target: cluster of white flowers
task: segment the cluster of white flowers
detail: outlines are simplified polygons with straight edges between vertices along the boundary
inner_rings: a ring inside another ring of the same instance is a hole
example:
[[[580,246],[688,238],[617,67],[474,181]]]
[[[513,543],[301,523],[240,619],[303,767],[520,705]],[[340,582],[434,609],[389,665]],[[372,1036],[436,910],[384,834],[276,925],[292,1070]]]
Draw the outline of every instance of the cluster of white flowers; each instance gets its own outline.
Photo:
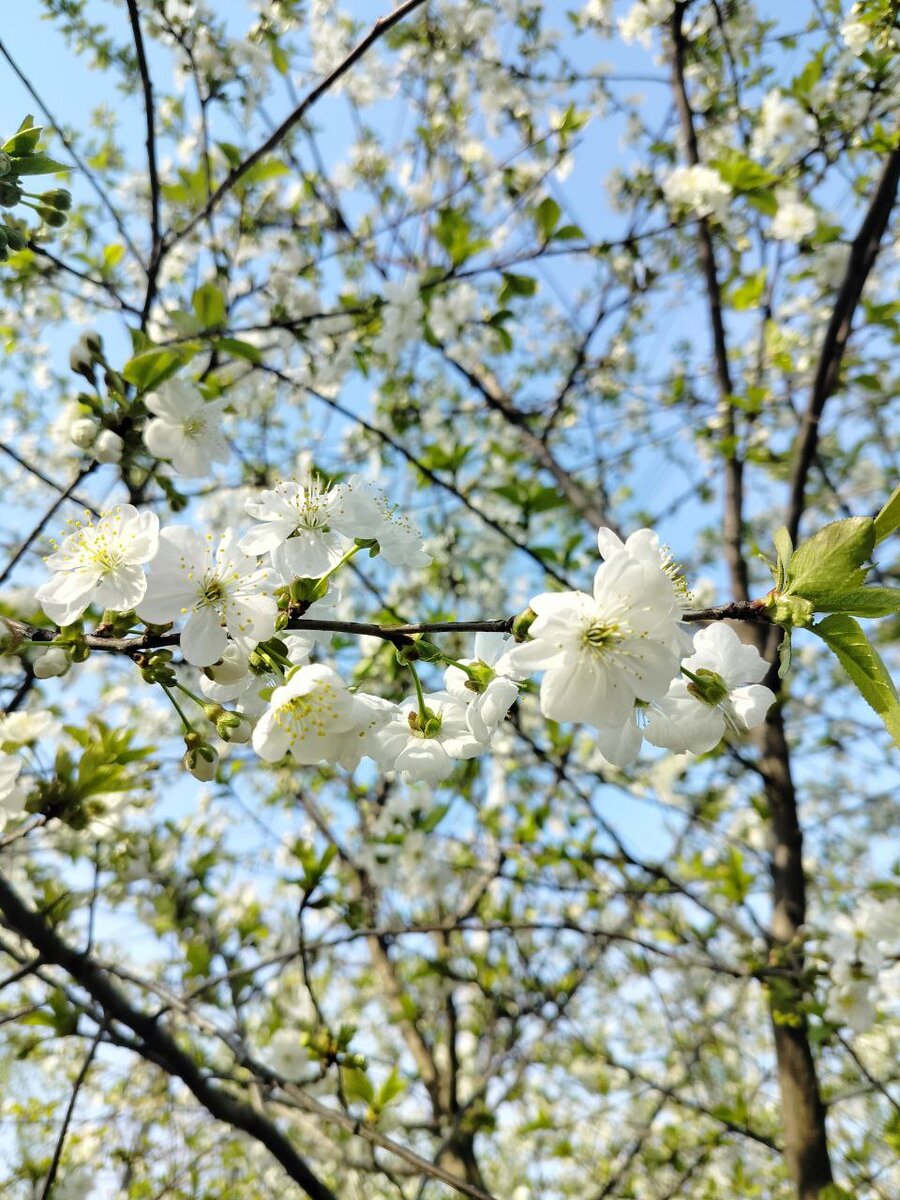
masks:
[[[732,190],[715,169],[701,165],[675,167],[664,179],[662,189],[667,202],[674,208],[693,211],[699,216],[711,216],[721,221],[727,212]]]
[[[816,144],[817,132],[815,121],[796,101],[774,89],[765,96],[759,112],[759,121],[753,135],[752,152],[755,157],[769,160],[777,166],[783,166],[797,154],[805,151]]]
[[[888,1004],[895,1004],[900,998],[900,899],[881,900],[866,895],[853,914],[840,914],[831,922],[828,934],[822,940],[822,951],[829,968],[830,983],[825,1018],[839,1026],[846,1026],[856,1033],[866,1032],[874,1024],[878,1009]]]
[[[702,753],[713,748],[727,731],[740,733],[760,725],[775,697],[771,690],[759,684],[768,669],[755,647],[744,645],[730,627],[720,624],[700,631],[692,640],[679,620],[688,595],[682,578],[653,531],[639,530],[622,543],[611,530],[601,529],[597,540],[604,561],[595,574],[593,595],[580,592],[545,593],[531,599],[530,607],[537,615],[530,628],[530,640],[509,652],[508,659],[518,670],[545,670],[540,692],[541,711],[550,719],[583,722],[594,727],[599,751],[611,762],[622,767],[634,761],[644,738],[654,745],[680,752]]]
[[[458,762],[489,752],[530,671],[543,671],[539,706],[548,719],[584,722],[595,729],[597,748],[611,762],[624,767],[635,759],[643,740],[673,751],[707,752],[728,732],[741,732],[760,724],[775,696],[759,683],[768,668],[759,654],[722,623],[702,630],[692,639],[680,619],[690,598],[682,577],[650,529],[637,530],[624,543],[607,528],[597,534],[601,559],[591,592],[543,593],[533,598],[523,621],[529,636],[519,643],[504,633],[478,633],[472,659],[456,660],[429,646],[425,662],[444,662],[443,688],[426,692],[415,665],[421,649],[400,644],[400,658],[411,670],[412,694],[399,704],[366,694],[348,684],[333,666],[314,660],[318,642],[331,639],[327,629],[277,633],[280,615],[333,624],[340,595],[332,577],[357,553],[367,548],[401,569],[428,565],[420,531],[367,481],[357,476],[328,488],[315,478],[284,482],[245,501],[254,525],[242,535],[230,526],[217,536],[181,524],[160,528],[157,516],[123,504],[94,521],[80,522],[46,561],[53,574],[35,593],[48,617],[61,627],[73,626],[93,604],[125,630],[141,620],[155,636],[174,624],[184,662],[200,670],[199,696],[187,688],[168,663],[171,656],[138,661],[146,680],[164,686],[186,726],[186,766],[201,779],[213,778],[218,754],[189,722],[171,690],[180,690],[202,708],[223,742],[248,743],[265,762],[332,763],[352,771],[364,756],[409,782],[443,782]],[[60,658],[38,673],[45,677],[67,671],[73,652],[69,633],[44,654]],[[20,802],[11,761],[5,790],[7,808]]]

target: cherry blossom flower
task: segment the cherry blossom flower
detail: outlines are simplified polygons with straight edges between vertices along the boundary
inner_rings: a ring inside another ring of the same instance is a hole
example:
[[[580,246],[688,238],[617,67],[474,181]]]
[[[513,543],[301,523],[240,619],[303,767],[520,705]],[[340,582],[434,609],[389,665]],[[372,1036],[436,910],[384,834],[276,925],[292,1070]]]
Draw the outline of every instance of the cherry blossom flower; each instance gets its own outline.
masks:
[[[713,168],[700,165],[675,167],[663,181],[662,189],[666,199],[672,207],[690,209],[700,216],[712,216],[719,220],[723,219],[727,212],[732,189]]]
[[[436,784],[447,778],[453,769],[453,760],[473,758],[485,750],[485,744],[471,734],[467,720],[467,705],[448,692],[424,694],[425,712],[423,719],[416,697],[396,707],[390,721],[374,734],[372,755],[383,768],[399,771],[406,782],[423,781]]]
[[[416,568],[428,565],[432,558],[424,551],[421,533],[410,519],[397,513],[396,506],[392,506],[382,492],[358,475],[353,475],[342,490],[340,507],[334,510],[333,523],[335,528],[350,538],[377,541],[383,558],[392,565]]]
[[[665,696],[659,699],[650,711],[644,736],[654,745],[678,752],[702,753],[715,747],[727,731],[742,733],[761,724],[775,697],[772,691],[759,683],[768,670],[768,665],[755,648],[744,644],[729,626],[720,623],[699,631],[694,637],[694,654],[683,662],[684,676],[674,680]]]
[[[270,553],[273,565],[283,583],[298,577],[320,577],[335,565],[342,555],[346,542],[332,527],[333,514],[340,508],[343,496],[343,487],[329,488],[313,477],[306,485],[291,481],[278,484],[274,489],[265,491],[258,499],[246,501],[246,511],[260,522],[241,539],[240,546],[248,554]]]
[[[332,668],[321,664],[309,664],[296,669],[283,685],[274,690],[267,709],[256,725],[252,741],[254,751],[266,761],[277,762],[289,752],[298,762],[305,764],[339,760],[347,749],[348,736],[366,730],[372,711],[363,700],[349,691],[346,684]]]
[[[530,629],[530,640],[508,653],[516,669],[545,671],[539,695],[543,715],[559,721],[580,721],[602,728],[621,728],[631,714],[635,699],[647,701],[662,698],[678,668],[679,657],[672,648],[678,611],[670,582],[656,563],[640,560],[624,549],[615,552],[597,570],[592,596],[581,592],[545,593],[532,599],[529,606],[538,614]]]
[[[132,505],[124,504],[102,514],[97,524],[75,522],[75,529],[45,561],[54,573],[51,579],[37,589],[35,596],[49,618],[60,626],[72,624],[93,603],[102,608],[122,612],[135,608],[146,592],[147,582],[142,566],[153,558],[157,551],[159,534],[158,517],[150,512],[140,512]]]
[[[258,562],[239,549],[234,531],[229,529],[214,543],[213,537],[183,526],[174,526],[161,530],[159,537],[159,550],[150,574],[147,594],[137,610],[141,619],[152,624],[164,624],[186,615],[187,621],[179,640],[186,660],[196,666],[209,666],[222,658],[228,648],[229,636],[248,654],[256,644],[273,635],[277,613],[276,601],[267,593],[268,571],[259,567]]]
[[[0,752],[0,828],[11,818],[18,816],[24,811],[24,807],[27,797],[18,780],[23,765],[21,760],[15,756]]]
[[[198,389],[183,380],[173,379],[162,385],[160,391],[144,397],[146,406],[155,415],[143,430],[143,440],[150,453],[157,457],[170,460],[176,472],[189,477],[207,476],[211,463],[228,461],[229,450],[222,428],[226,399],[206,401]]]
[[[523,678],[506,655],[516,645],[510,636],[480,632],[475,636],[474,659],[462,660],[462,666],[475,668],[469,672],[458,666],[449,666],[445,673],[445,685],[447,692],[466,705],[466,721],[471,735],[487,746],[518,696],[520,682]]]

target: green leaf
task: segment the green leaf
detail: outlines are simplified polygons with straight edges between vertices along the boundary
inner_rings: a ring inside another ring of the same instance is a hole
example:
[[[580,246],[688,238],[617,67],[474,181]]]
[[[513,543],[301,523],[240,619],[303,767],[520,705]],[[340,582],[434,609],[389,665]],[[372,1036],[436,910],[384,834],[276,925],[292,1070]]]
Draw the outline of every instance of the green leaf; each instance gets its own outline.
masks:
[[[584,232],[578,225],[572,224],[567,224],[558,228],[553,232],[552,236],[554,240],[573,240],[586,238]]]
[[[878,544],[900,527],[900,483],[898,485],[887,502],[875,518],[875,543]]]
[[[374,1106],[375,1093],[372,1083],[362,1070],[352,1067],[345,1067],[342,1072],[342,1079],[345,1093],[349,1103],[361,1101],[367,1104],[370,1108]]]
[[[792,660],[792,646],[791,633],[790,629],[785,628],[782,640],[778,647],[779,661],[778,677],[783,680],[789,672]]]
[[[778,177],[739,151],[733,151],[712,161],[711,165],[716,168],[723,181],[729,184],[737,192],[749,192],[771,187],[778,181]]]
[[[777,557],[777,564],[776,585],[779,590],[783,590],[787,580],[787,569],[794,552],[792,539],[786,527],[782,526],[774,533],[773,540]]]
[[[255,365],[259,365],[262,361],[262,355],[256,347],[245,341],[234,338],[217,338],[213,343],[215,347],[226,351],[235,357],[241,358]]]
[[[765,290],[767,275],[766,268],[747,276],[742,283],[730,292],[729,301],[732,307],[739,311],[753,308],[758,306]]]
[[[46,174],[71,171],[70,167],[51,158],[43,153],[35,153],[14,160],[13,169],[14,173],[21,176]]]
[[[373,1107],[379,1112],[385,1108],[391,1101],[403,1094],[406,1089],[406,1084],[395,1066],[378,1089]]]
[[[434,227],[434,234],[438,242],[447,252],[454,266],[459,265],[468,258],[490,245],[489,241],[472,237],[472,224],[467,214],[462,209],[444,208],[439,211]]]
[[[900,588],[880,587],[872,586],[837,594],[825,601],[820,601],[817,605],[817,610],[825,612],[846,613],[866,617],[878,617],[900,612]]]
[[[186,343],[177,348],[158,348],[144,352],[129,360],[123,368],[123,374],[126,380],[134,385],[140,394],[151,391],[162,383],[176,374],[199,350],[199,344]]]
[[[836,596],[860,587],[864,581],[867,569],[861,565],[871,558],[875,542],[874,522],[870,517],[856,517],[833,522],[825,526],[796,549],[789,562],[787,575],[788,591],[808,599],[816,605],[831,603]]]
[[[219,288],[213,282],[207,282],[195,291],[192,298],[192,307],[203,328],[215,328],[226,324],[227,313],[225,300]]]
[[[537,291],[538,283],[532,276],[503,271],[502,276],[503,282],[498,294],[498,303],[504,308],[514,296],[519,296],[531,297]]]
[[[554,231],[559,223],[562,211],[560,205],[551,197],[546,197],[537,206],[534,212],[535,219],[539,232],[544,240],[548,241],[553,237]]]
[[[33,118],[29,115],[24,120],[15,134],[3,144],[2,150],[11,156],[26,155],[34,151],[40,138],[43,127],[33,125]]]
[[[866,701],[884,723],[896,745],[900,748],[900,703],[896,689],[882,660],[866,637],[858,622],[847,614],[834,614],[811,626],[811,630],[826,642]]]

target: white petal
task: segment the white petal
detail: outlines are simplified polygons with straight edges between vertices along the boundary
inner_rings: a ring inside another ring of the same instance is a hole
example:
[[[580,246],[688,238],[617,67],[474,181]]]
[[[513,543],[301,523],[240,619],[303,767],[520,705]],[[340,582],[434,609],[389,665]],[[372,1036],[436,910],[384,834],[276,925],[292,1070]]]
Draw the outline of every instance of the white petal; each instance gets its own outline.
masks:
[[[204,607],[194,611],[189,618],[181,634],[180,645],[185,658],[190,663],[196,666],[209,666],[219,660],[225,652],[229,644],[226,632],[220,624],[218,614],[212,607]]]

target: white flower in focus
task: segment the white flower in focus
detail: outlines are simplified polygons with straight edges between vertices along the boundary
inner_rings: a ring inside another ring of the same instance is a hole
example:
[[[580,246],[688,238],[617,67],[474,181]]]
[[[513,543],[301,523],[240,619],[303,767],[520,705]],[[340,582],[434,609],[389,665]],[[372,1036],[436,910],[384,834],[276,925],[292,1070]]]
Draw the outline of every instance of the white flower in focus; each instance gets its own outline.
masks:
[[[700,217],[711,216],[721,221],[727,213],[732,189],[713,168],[700,165],[675,167],[663,181],[662,188],[665,198],[671,206],[692,210]]]
[[[817,226],[818,220],[815,210],[808,204],[804,202],[793,192],[780,188],[776,193],[779,208],[772,221],[771,232],[773,239],[799,242],[813,233]]]
[[[229,451],[222,429],[226,399],[206,401],[198,389],[182,380],[174,379],[163,384],[159,392],[144,397],[146,406],[155,415],[143,430],[143,440],[148,450],[157,458],[169,459],[177,472],[188,477],[200,477],[208,474],[212,463],[228,461]]]
[[[398,515],[396,506],[392,506],[382,492],[358,475],[353,475],[341,492],[340,506],[334,510],[333,521],[335,528],[350,538],[366,540],[372,539],[378,542],[381,554],[392,566],[422,567],[431,563],[431,556],[424,552],[421,533],[409,518]]]
[[[426,717],[423,723],[415,696],[399,705],[390,719],[373,737],[372,755],[382,768],[400,771],[405,782],[423,781],[436,784],[447,778],[453,769],[453,760],[473,758],[485,750],[484,743],[472,735],[467,722],[467,705],[447,692],[425,694]]]
[[[599,527],[597,536],[598,550],[604,561],[620,550],[624,550],[632,557],[662,572],[671,587],[674,602],[679,610],[689,609],[694,604],[694,597],[689,589],[683,572],[667,546],[661,545],[658,535],[648,528],[636,530],[624,541],[609,528]],[[681,655],[690,653],[693,645],[691,637],[676,626],[677,636],[671,647]]]
[[[518,683],[523,677],[508,659],[506,654],[516,646],[511,636],[502,634],[478,633],[475,638],[474,659],[463,660],[464,665],[481,669],[475,679],[459,667],[450,665],[445,672],[445,686],[448,693],[466,705],[466,720],[470,733],[479,741],[488,745],[518,696]]]
[[[340,508],[343,490],[340,486],[330,489],[314,478],[304,485],[291,481],[278,484],[274,489],[266,491],[257,499],[246,501],[246,511],[260,523],[241,539],[240,546],[248,554],[270,553],[273,565],[281,581],[287,583],[298,577],[319,577],[332,568],[341,557],[344,549],[344,540],[332,527],[332,515]]]
[[[312,1065],[308,1049],[300,1040],[300,1034],[297,1030],[278,1029],[272,1037],[266,1049],[266,1059],[272,1070],[286,1080],[293,1082],[299,1082],[308,1076]]]
[[[658,563],[639,560],[623,549],[614,553],[596,572],[593,596],[580,592],[544,593],[531,600],[530,606],[538,615],[530,629],[530,640],[509,652],[509,658],[519,670],[545,670],[540,692],[541,712],[552,720],[584,722],[599,728],[620,729],[630,717],[636,699],[647,701],[662,698],[679,666],[679,656],[672,650],[678,613],[670,580],[661,571]]]
[[[202,667],[216,663],[227,652],[230,636],[247,655],[257,643],[270,637],[274,632],[277,609],[276,601],[267,593],[269,572],[238,548],[235,532],[228,528],[215,543],[212,537],[183,526],[173,526],[160,531],[159,550],[151,571],[146,596],[138,608],[139,618],[152,624],[164,624],[186,615],[187,620],[180,638],[181,650],[189,663]]]
[[[159,524],[157,516],[150,512],[140,513],[133,505],[124,504],[102,514],[97,524],[75,522],[75,529],[45,561],[54,573],[52,578],[37,589],[35,597],[49,618],[60,626],[72,624],[93,603],[101,608],[121,612],[135,608],[145,594],[147,582],[142,566],[153,558],[157,551]]]
[[[349,692],[345,683],[333,669],[321,664],[310,664],[297,668],[283,685],[274,690],[267,709],[256,725],[252,740],[254,751],[267,762],[277,762],[289,752],[299,763],[309,764],[338,761],[346,749],[346,735],[356,732],[368,725],[371,710],[361,699]]]
[[[715,747],[727,731],[742,733],[761,724],[775,697],[772,691],[759,683],[769,668],[755,647],[744,644],[728,625],[717,623],[698,632],[694,639],[694,654],[683,663],[683,669],[691,674],[673,680],[667,694],[657,701],[650,712],[644,736],[654,745],[677,752],[703,753]]]
[[[11,818],[18,816],[23,812],[26,799],[25,793],[18,781],[18,777],[22,768],[22,761],[16,757],[0,752],[0,829]]]

